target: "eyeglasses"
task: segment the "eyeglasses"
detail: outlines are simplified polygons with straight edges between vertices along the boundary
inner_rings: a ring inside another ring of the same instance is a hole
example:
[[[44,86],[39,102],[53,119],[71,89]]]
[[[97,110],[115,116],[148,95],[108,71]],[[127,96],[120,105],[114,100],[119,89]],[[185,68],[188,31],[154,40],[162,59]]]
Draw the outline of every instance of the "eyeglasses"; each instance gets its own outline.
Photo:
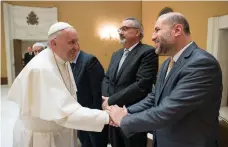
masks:
[[[34,50],[34,53],[39,53],[44,49],[40,49],[38,50]]]
[[[126,31],[132,28],[135,29],[140,29],[136,27],[132,27],[124,26],[122,27],[117,30],[118,32],[119,33],[123,31]]]

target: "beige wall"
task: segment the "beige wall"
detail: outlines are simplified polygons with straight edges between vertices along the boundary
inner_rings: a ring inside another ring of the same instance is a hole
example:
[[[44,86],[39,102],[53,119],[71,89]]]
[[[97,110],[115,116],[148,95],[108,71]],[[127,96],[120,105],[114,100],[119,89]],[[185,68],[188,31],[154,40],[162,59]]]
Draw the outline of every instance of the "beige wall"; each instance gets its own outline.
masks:
[[[19,2],[13,1],[15,2],[8,2],[6,3],[23,6],[47,7],[53,7],[53,6],[58,8],[58,17],[59,21],[65,21],[69,23],[75,27],[79,33],[80,41],[80,45],[82,49],[89,53],[96,55],[101,62],[105,69],[107,69],[111,56],[113,52],[120,48],[119,43],[114,41],[102,41],[97,34],[97,30],[99,26],[103,23],[116,23],[119,25],[124,18],[130,16],[135,17],[141,20],[142,12],[141,7],[142,9],[141,2],[73,2],[53,2],[55,1],[49,2],[31,2],[27,1],[23,2]],[[4,38],[4,34],[2,31],[2,41],[3,43],[1,47],[1,51],[2,55],[1,59],[2,63],[1,77],[7,77],[6,67]],[[3,31],[3,20],[1,23]]]
[[[97,29],[100,24],[107,22],[120,24],[122,20],[126,17],[130,16],[137,17],[140,21],[141,19],[145,29],[145,36],[142,42],[153,45],[151,40],[151,36],[153,29],[154,24],[158,15],[162,8],[167,7],[171,7],[175,11],[183,13],[189,21],[193,40],[202,48],[206,49],[207,35],[207,26],[208,18],[215,16],[218,16],[228,14],[228,2],[152,2],[154,1],[149,2],[145,1],[141,2],[53,2],[31,2],[28,1],[24,2],[9,2],[7,3],[18,5],[28,6],[45,7],[52,7],[54,6],[58,8],[58,17],[59,21],[64,21],[68,22],[74,26],[78,30],[80,37],[80,44],[82,49],[97,56],[103,65],[105,69],[107,69],[112,53],[120,47],[119,42],[109,41],[101,41],[97,35]],[[2,68],[1,73],[1,77],[7,77],[6,67],[5,46],[4,37],[3,20],[1,23],[2,30],[1,34],[2,38],[1,55]],[[166,57],[160,57],[160,65]]]
[[[186,17],[190,24],[190,29],[192,34],[192,38],[201,48],[206,49],[207,39],[207,30],[208,18],[228,14],[228,2],[152,2],[154,1],[150,2],[143,1],[142,4],[142,22],[144,26],[145,32],[144,43],[152,44],[151,38],[154,24],[160,11],[165,7],[169,7],[173,9],[173,11],[179,12],[183,14]],[[166,57],[160,57],[159,63],[161,64],[163,62]]]

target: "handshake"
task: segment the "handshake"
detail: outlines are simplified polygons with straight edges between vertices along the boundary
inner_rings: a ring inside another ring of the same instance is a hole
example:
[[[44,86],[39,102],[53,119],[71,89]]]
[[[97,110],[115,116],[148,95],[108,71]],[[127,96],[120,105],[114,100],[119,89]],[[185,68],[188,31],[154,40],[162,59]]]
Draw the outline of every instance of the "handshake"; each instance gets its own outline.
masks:
[[[122,108],[116,105],[110,106],[108,104],[108,98],[110,97],[106,97],[102,96],[103,101],[102,108],[105,111],[109,114],[109,125],[116,127],[120,127],[120,123],[123,117],[127,115],[128,114],[127,110],[125,106]]]

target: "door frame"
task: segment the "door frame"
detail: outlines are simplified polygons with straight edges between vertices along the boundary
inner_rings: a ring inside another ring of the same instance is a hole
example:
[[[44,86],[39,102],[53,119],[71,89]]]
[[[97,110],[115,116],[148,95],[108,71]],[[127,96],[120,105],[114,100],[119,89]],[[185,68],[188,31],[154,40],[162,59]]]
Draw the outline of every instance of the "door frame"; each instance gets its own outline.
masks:
[[[14,58],[13,41],[13,22],[12,24],[13,18],[10,16],[14,16],[12,14],[12,9],[11,5],[7,4],[8,3],[3,3],[3,11],[4,23],[5,41],[6,58],[7,70],[7,81],[8,86],[11,86],[13,81],[13,79],[15,79],[14,62]]]
[[[208,24],[207,41],[207,51],[212,54],[215,58],[219,60],[218,57],[219,47],[218,42],[219,44],[219,30],[222,29],[228,29],[228,15],[223,15],[225,16],[212,17],[208,19]]]
[[[208,25],[207,42],[207,51],[210,53],[220,62],[221,68],[227,68],[222,66],[227,65],[227,63],[224,63],[225,61],[220,60],[219,56],[221,55],[223,51],[220,48],[219,43],[219,39],[220,31],[223,29],[227,29],[228,31],[228,15],[222,15],[224,16],[213,17],[209,18],[208,21]],[[228,87],[228,83],[225,83],[228,81],[223,80],[223,86],[226,94],[223,95],[223,98],[226,98],[225,102],[226,104],[226,108],[228,105],[228,91],[227,93]],[[226,74],[228,74],[227,72]]]

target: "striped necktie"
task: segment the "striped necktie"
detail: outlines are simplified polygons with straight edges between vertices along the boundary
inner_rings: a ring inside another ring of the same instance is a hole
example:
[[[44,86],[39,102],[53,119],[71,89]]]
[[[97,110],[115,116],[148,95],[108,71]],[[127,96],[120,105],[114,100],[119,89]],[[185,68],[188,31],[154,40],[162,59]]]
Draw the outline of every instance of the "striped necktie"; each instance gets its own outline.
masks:
[[[119,63],[118,70],[117,74],[118,74],[120,70],[122,65],[124,62],[124,61],[128,55],[129,54],[129,50],[128,49],[124,49],[124,52]]]

